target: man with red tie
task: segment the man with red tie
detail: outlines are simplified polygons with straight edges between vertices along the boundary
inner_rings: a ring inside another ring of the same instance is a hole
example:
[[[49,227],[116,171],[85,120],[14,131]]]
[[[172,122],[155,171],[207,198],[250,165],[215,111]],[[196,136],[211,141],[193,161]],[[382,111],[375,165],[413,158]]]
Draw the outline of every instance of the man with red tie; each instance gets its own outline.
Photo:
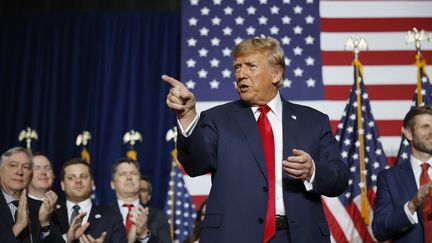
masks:
[[[146,201],[140,201],[141,181],[140,166],[138,162],[129,158],[121,158],[114,163],[112,169],[112,176],[111,187],[115,192],[117,200],[113,205],[114,210],[121,215],[127,234],[129,242],[152,243],[166,243],[171,242],[169,234],[169,227],[167,218],[163,214],[161,210],[148,206],[147,203],[151,196],[147,193],[147,198]],[[149,188],[150,182],[146,185],[147,192]]]
[[[410,163],[406,162],[399,164],[388,170],[384,170],[378,174],[377,189],[372,226],[374,235],[379,241],[406,242],[432,242],[432,194],[429,193],[432,186],[431,180],[432,172],[431,166],[432,162],[432,111],[430,107],[413,107],[406,115],[403,122],[403,134],[409,142],[411,150]]]
[[[201,226],[200,242],[330,242],[330,234],[321,203],[321,195],[336,196],[342,193],[347,188],[349,173],[348,168],[341,162],[336,140],[333,137],[327,115],[308,107],[294,104],[285,100],[279,93],[285,70],[285,57],[278,41],[269,37],[245,39],[235,47],[233,51],[235,80],[240,99],[205,111],[198,115],[195,108],[195,97],[181,82],[165,75],[161,77],[172,86],[166,100],[168,107],[177,114],[180,132],[177,139],[179,159],[187,173],[192,176],[212,173],[212,187],[208,198],[207,211]]]

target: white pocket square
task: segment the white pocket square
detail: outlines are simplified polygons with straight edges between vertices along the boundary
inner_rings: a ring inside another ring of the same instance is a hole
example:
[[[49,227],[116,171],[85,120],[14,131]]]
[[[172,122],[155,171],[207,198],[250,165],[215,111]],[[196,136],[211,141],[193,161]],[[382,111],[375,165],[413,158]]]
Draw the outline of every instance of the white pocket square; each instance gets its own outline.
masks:
[[[97,219],[101,218],[102,216],[100,214],[96,214],[95,217]]]

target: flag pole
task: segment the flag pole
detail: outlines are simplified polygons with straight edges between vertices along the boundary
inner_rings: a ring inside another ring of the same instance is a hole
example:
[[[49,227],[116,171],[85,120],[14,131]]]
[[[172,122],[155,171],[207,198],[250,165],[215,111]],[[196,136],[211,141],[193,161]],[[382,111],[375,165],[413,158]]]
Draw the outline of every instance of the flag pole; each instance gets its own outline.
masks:
[[[353,63],[356,88],[357,108],[357,132],[359,144],[358,153],[359,151],[359,163],[361,198],[361,215],[366,225],[370,224],[369,223],[369,203],[367,195],[367,186],[366,173],[364,144],[364,134],[362,112],[362,101],[360,85],[361,79],[363,76],[362,65],[359,59],[360,48],[367,50],[368,46],[366,40],[360,37],[352,36],[347,41],[345,45],[345,49],[352,49],[354,54],[354,58]]]
[[[406,37],[406,42],[407,44],[413,42],[415,43],[416,52],[417,52],[416,56],[417,76],[417,106],[421,106],[423,105],[422,82],[421,78],[422,74],[422,72],[425,74],[424,70],[425,62],[421,53],[421,41],[426,40],[426,41],[430,41],[426,31],[422,30],[419,31],[415,28],[411,29],[413,30],[408,31],[408,33]]]
[[[174,188],[175,164],[177,160],[177,153],[176,149],[173,149],[171,152],[172,159],[171,162],[170,185],[170,203],[171,201],[170,208],[171,212],[170,219],[171,224],[170,225],[170,234],[171,240],[174,240],[174,223],[175,225],[174,218],[174,213],[175,215],[174,209],[175,197],[174,192]]]
[[[359,149],[359,159],[361,190],[361,214],[364,221],[367,226],[369,223],[369,213],[368,215],[369,205],[367,195],[367,188],[366,173],[364,149],[364,134],[362,112],[361,93],[360,86],[360,82],[359,77],[362,77],[362,66],[361,62],[356,58],[353,62],[355,69],[355,76],[357,99],[357,118]]]

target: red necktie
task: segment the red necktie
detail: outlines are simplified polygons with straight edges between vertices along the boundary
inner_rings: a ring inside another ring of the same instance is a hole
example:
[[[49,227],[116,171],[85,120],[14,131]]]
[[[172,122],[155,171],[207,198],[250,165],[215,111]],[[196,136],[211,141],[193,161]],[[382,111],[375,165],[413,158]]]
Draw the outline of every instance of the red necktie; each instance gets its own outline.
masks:
[[[126,221],[125,225],[126,233],[128,233],[132,224],[131,218],[132,214],[131,216],[131,210],[133,206],[133,204],[123,204],[123,207],[127,207],[128,208],[128,212],[126,217]]]
[[[427,198],[425,200],[422,205],[422,210],[424,226],[424,238],[425,236],[424,242],[432,242],[432,203],[431,194],[429,194]],[[422,171],[420,177],[420,185],[428,184],[431,180],[428,174],[428,169],[430,165],[427,163],[423,163],[422,165],[421,163]]]
[[[274,137],[271,125],[267,117],[267,112],[270,111],[270,107],[266,105],[262,106],[259,106],[258,110],[261,112],[259,117],[257,121],[262,141],[266,163],[267,170],[268,174],[268,200],[264,232],[264,237],[263,242],[265,243],[269,241],[274,235],[276,230],[275,219],[275,152]]]

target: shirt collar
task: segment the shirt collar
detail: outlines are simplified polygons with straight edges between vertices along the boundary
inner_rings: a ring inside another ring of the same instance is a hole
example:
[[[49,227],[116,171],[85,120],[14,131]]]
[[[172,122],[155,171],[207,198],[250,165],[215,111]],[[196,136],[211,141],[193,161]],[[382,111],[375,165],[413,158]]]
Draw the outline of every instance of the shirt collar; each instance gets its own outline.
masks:
[[[136,208],[138,208],[140,204],[139,198],[135,199],[132,203],[132,205]],[[123,207],[123,206],[125,203],[123,200],[119,199],[117,201],[119,208]]]
[[[277,92],[276,96],[269,102],[266,104],[270,107],[271,111],[269,112],[273,112],[276,116],[277,118],[281,118],[282,112],[282,102],[281,98],[279,94],[279,92]],[[258,111],[258,106],[253,106],[251,107],[254,114]]]
[[[13,202],[14,201],[16,201],[16,199],[9,194],[3,190],[2,191],[3,196],[5,199],[7,204],[9,204]]]
[[[75,203],[68,200],[66,200],[66,205],[68,212],[70,212],[74,209],[73,208],[74,205],[78,205],[80,208],[80,212],[84,211],[85,212],[90,212],[90,211],[92,207],[92,203],[91,198],[89,198],[85,200],[78,203]]]
[[[425,162],[429,164],[431,167],[432,165],[432,158],[430,158],[430,159],[426,161],[422,161],[416,158],[412,155],[411,156],[411,160],[410,160],[412,164],[418,167],[421,167],[421,163],[422,164]]]

